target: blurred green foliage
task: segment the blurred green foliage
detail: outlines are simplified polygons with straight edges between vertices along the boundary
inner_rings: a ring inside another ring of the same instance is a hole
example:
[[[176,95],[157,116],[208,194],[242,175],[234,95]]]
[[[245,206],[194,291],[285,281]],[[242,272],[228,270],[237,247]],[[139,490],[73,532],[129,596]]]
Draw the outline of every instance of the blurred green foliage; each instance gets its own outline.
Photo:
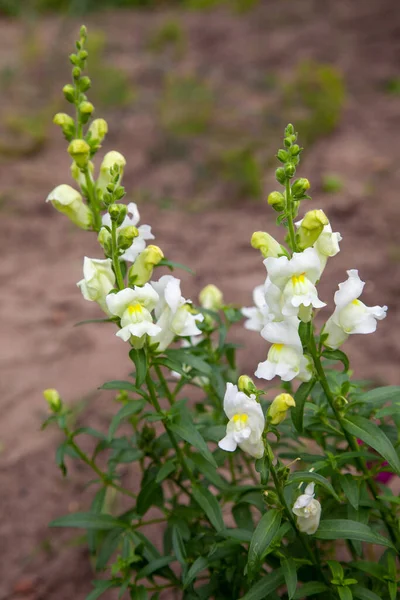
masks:
[[[322,190],[326,193],[336,193],[340,192],[343,188],[343,182],[341,178],[337,175],[331,174],[324,174],[322,177],[321,184]]]
[[[341,72],[332,65],[322,64],[315,61],[304,61],[298,65],[294,79],[287,87],[285,91],[285,102],[292,121],[296,122],[296,127],[303,142],[308,145],[335,130],[339,122],[344,104],[346,95],[345,84]]]
[[[248,198],[260,200],[262,196],[262,171],[260,165],[255,156],[253,150],[249,147],[242,147],[227,151],[221,156],[222,168],[222,175],[228,182],[232,182],[235,186],[238,196]]]
[[[170,19],[166,21],[151,34],[148,44],[148,48],[155,53],[163,53],[165,50],[170,49],[174,50],[177,55],[182,56],[187,46],[187,36],[179,21]]]
[[[400,95],[400,77],[392,77],[385,82],[385,90],[390,94],[396,95]]]

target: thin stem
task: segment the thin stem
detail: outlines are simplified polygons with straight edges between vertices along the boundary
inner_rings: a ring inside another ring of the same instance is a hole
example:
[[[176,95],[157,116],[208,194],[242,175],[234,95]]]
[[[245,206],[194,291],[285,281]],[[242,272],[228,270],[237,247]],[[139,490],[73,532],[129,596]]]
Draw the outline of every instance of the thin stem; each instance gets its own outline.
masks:
[[[93,222],[94,231],[99,232],[101,228],[101,221],[99,209],[97,202],[96,196],[96,192],[91,174],[89,170],[89,166],[87,164],[83,171],[85,177],[85,181],[87,190],[87,196],[89,203],[90,207],[92,211],[94,221]]]
[[[342,417],[335,405],[335,399],[328,382],[318,353],[315,338],[313,332],[311,331],[308,348],[312,357],[319,381],[324,391],[326,397],[338,423],[347,441],[350,448],[355,452],[359,452],[359,447],[356,440],[352,435],[348,433],[344,426]],[[356,459],[358,467],[363,473],[365,477],[367,485],[374,499],[378,504],[380,513],[393,543],[396,545],[398,544],[398,536],[390,521],[392,517],[391,513],[379,499],[379,491],[376,483],[371,476],[371,475],[362,456]]]
[[[250,477],[255,484],[257,484],[259,483],[256,475],[253,469],[252,464],[248,457],[244,454],[246,453],[242,453],[242,457],[245,464],[247,468],[248,473]]]
[[[122,274],[121,269],[118,253],[117,236],[117,225],[113,220],[111,225],[112,243],[112,258],[113,266],[116,277],[117,285],[120,290],[124,289],[124,282]]]
[[[231,477],[231,483],[234,485],[236,485],[236,479],[234,463],[233,456],[230,454],[228,458],[229,462],[230,473]]]
[[[174,394],[170,390],[167,382],[165,378],[159,365],[155,363],[154,367],[161,384],[163,388],[170,405],[172,405],[175,403],[175,399]]]
[[[295,232],[293,221],[292,200],[291,188],[290,183],[290,179],[287,177],[285,186],[286,192],[286,215],[290,240],[290,245],[293,252],[297,251]]]

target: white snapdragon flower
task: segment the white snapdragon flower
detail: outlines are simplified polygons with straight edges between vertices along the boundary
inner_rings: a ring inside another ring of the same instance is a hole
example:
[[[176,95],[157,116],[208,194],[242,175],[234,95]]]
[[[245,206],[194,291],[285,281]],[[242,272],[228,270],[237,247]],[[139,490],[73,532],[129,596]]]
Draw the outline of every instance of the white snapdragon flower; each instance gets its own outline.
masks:
[[[130,340],[132,344],[135,348],[140,348],[144,345],[146,334],[152,337],[160,333],[161,328],[153,322],[151,312],[156,305],[159,299],[157,292],[148,283],[141,287],[127,288],[122,290],[115,294],[109,294],[106,299],[108,309],[111,314],[119,317],[121,321],[121,329],[115,334],[124,341]]]
[[[201,331],[197,328],[197,322],[202,322],[204,319],[203,315],[198,313],[193,313],[189,301],[182,297],[180,286],[180,280],[170,275],[166,275],[161,277],[158,282],[150,282],[159,297],[159,300],[155,308],[155,313],[160,332],[151,340],[155,343],[158,343],[158,350],[161,351],[166,349],[176,336],[189,337],[201,335]]]
[[[105,312],[109,313],[106,302],[106,297],[115,286],[116,284],[115,274],[112,268],[112,263],[111,259],[92,259],[84,257],[83,273],[84,278],[77,283],[85,299],[91,301],[96,301]]]
[[[337,255],[340,250],[339,244],[342,239],[340,232],[333,232],[330,223],[324,226],[322,231],[313,245],[313,247],[317,253],[321,263],[320,276],[325,268],[328,258]],[[294,224],[299,228],[304,220],[300,220]]]
[[[300,313],[300,317],[306,321],[310,320],[312,307],[321,308],[326,304],[319,300],[317,291],[314,285],[319,278],[321,269],[320,260],[316,251],[314,248],[307,248],[304,252],[298,253],[294,253],[290,261],[285,255],[278,258],[271,257],[264,260],[271,282],[281,290],[282,294],[282,314],[285,316],[296,316]],[[308,310],[300,312],[300,309],[308,309]]]
[[[296,317],[288,317],[285,321],[279,322],[271,322],[265,325],[261,333],[263,338],[272,343],[272,345],[268,353],[267,360],[259,364],[255,374],[259,378],[270,380],[278,376],[284,381],[289,381],[297,377],[303,381],[307,381],[311,379],[312,374],[310,368],[310,359],[303,355],[302,345],[298,331],[299,321]]]
[[[262,435],[265,425],[265,418],[261,406],[256,400],[254,395],[248,396],[243,392],[238,391],[238,387],[231,383],[227,383],[226,391],[224,399],[224,410],[229,420],[226,431],[226,435],[218,444],[221,449],[231,452],[235,451],[238,445],[245,452],[256,458],[261,458],[264,453],[264,445],[262,439]]]
[[[145,249],[147,240],[154,239],[154,235],[151,232],[151,226],[147,225],[141,225],[137,227],[139,234],[133,241],[132,245],[129,247],[121,257],[121,259],[130,262],[134,262],[140,253]],[[140,215],[136,203],[131,202],[127,206],[128,213],[120,227],[118,227],[117,231],[128,226],[137,226],[140,219]],[[102,224],[111,228],[111,220],[110,215],[107,213],[102,216]]]
[[[387,306],[380,306],[368,307],[358,299],[362,292],[365,284],[359,277],[358,270],[354,269],[347,271],[348,277],[347,281],[339,284],[339,289],[335,294],[334,299],[336,307],[334,312],[328,320],[323,331],[329,335],[324,344],[332,349],[336,349],[344,342],[345,342],[350,334],[366,334],[374,332],[377,326],[377,320],[383,320],[386,316]]]
[[[84,229],[89,229],[92,223],[92,213],[88,206],[84,203],[81,195],[77,190],[66,184],[61,184],[52,190],[46,199],[46,202],[50,202],[58,211],[64,214],[76,225]]]
[[[314,482],[306,486],[305,493],[298,497],[293,507],[293,512],[297,517],[297,524],[299,531],[311,535],[317,531],[319,525],[321,513],[321,505],[319,501],[314,498]]]
[[[272,315],[266,300],[265,293],[265,285],[260,285],[253,289],[253,300],[255,306],[242,308],[241,312],[247,319],[244,324],[244,327],[249,330],[261,332],[266,323],[273,319],[273,315]]]

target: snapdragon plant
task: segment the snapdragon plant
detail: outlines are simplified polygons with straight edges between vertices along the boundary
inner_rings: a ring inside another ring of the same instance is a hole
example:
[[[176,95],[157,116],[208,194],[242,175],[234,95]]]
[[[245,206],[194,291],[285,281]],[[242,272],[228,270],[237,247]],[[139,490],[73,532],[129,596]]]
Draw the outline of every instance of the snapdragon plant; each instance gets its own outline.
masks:
[[[400,472],[398,424],[400,387],[390,386],[370,390],[351,378],[349,360],[342,347],[349,335],[372,333],[386,314],[386,306],[367,307],[359,298],[365,284],[353,268],[334,296],[335,309],[319,332],[314,321],[316,312],[325,309],[316,289],[330,258],[339,253],[341,236],[333,230],[323,210],[303,211],[308,201],[309,180],[295,177],[301,152],[293,125],[286,126],[276,177],[282,189],[269,194],[268,203],[277,213],[277,224],[287,229],[284,245],[265,232],[255,231],[250,244],[260,251],[268,274],[265,283],[254,289],[254,307],[240,308],[226,303],[218,287],[209,284],[200,292],[198,307],[182,296],[180,280],[170,272],[183,266],[164,257],[162,249],[154,244],[151,226],[141,224],[137,204],[123,204],[125,159],[117,150],[106,153],[97,172],[94,161],[108,131],[106,120],[92,119],[94,108],[85,95],[92,83],[84,73],[86,62],[86,30],[83,26],[72,56],[72,82],[63,89],[75,115],[57,114],[54,120],[67,138],[74,186],[59,184],[46,199],[79,227],[97,236],[100,251],[96,258],[83,258],[83,279],[77,283],[84,299],[98,304],[103,316],[89,322],[101,321],[105,335],[116,335],[127,347],[127,380],[106,382],[101,388],[115,391],[115,413],[106,432],[73,424],[70,407],[54,388],[43,392],[52,412],[44,424],[56,424],[65,436],[55,455],[64,476],[71,460],[86,464],[94,500],[87,511],[58,518],[51,525],[84,529],[95,573],[90,600],[117,589],[120,596],[139,600],[175,597],[190,599],[243,600],[322,598],[327,599],[396,600],[400,538],[397,500],[386,483]],[[244,316],[246,328],[256,331],[270,344],[265,361],[254,366],[258,384],[249,376],[236,372],[235,345],[229,342],[229,328]],[[283,390],[271,403],[260,383],[279,377]],[[92,438],[92,452],[85,451],[87,437]]]

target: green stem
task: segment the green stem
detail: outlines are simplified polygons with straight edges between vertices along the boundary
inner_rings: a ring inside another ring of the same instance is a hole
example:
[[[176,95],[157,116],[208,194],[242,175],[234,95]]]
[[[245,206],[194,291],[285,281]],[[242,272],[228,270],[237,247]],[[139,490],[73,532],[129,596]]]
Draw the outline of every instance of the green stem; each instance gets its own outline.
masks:
[[[319,381],[337,421],[345,437],[348,444],[352,451],[359,452],[359,447],[355,438],[345,429],[342,417],[335,405],[335,399],[324,371],[317,348],[314,334],[311,330],[309,341],[308,349],[312,357]],[[367,467],[364,459],[360,456],[356,460],[358,468],[362,471],[365,477],[367,485],[374,499],[378,504],[380,513],[391,539],[396,547],[399,543],[398,535],[390,522],[393,518],[391,513],[383,503],[379,500],[379,490]]]
[[[154,367],[161,384],[164,390],[164,392],[171,406],[175,403],[175,399],[174,394],[170,390],[166,380],[159,365],[154,363]]]
[[[112,242],[112,260],[118,288],[121,290],[125,287],[123,278],[121,270],[121,267],[118,254],[117,235],[117,225],[113,220],[111,224]]]
[[[93,227],[96,232],[99,232],[102,226],[100,214],[96,196],[96,192],[91,174],[89,170],[89,166],[87,164],[83,171],[85,177],[85,181],[87,190],[87,196],[90,207],[92,211],[93,217]]]
[[[290,179],[287,177],[285,186],[286,192],[286,215],[288,226],[289,235],[290,241],[290,245],[293,252],[297,252],[297,248],[295,232],[293,221],[292,200],[291,188],[290,183]]]

